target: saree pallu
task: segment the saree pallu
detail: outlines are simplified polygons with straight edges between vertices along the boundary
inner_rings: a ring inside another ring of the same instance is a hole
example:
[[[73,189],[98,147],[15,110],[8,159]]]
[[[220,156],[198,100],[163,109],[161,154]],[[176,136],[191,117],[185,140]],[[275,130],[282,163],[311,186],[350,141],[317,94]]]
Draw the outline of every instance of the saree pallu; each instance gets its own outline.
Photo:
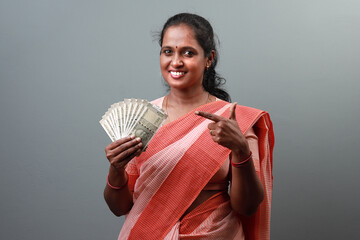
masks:
[[[229,116],[229,103],[220,100],[201,106],[176,120],[161,127],[149,144],[147,150],[138,157],[130,161],[126,169],[129,181],[129,186],[133,194],[134,205],[127,215],[118,239],[143,239],[152,240],[167,239],[245,239],[269,239],[270,208],[272,187],[272,150],[274,143],[271,121],[268,114],[260,110],[241,106],[237,106],[236,111],[237,120],[243,133],[253,126],[259,140],[259,154],[260,158],[258,174],[265,188],[265,198],[254,216],[246,219],[241,219],[231,208],[227,192],[218,193],[197,207],[180,220],[182,216],[214,174],[218,171],[230,153],[230,150],[217,144],[212,140],[207,127],[211,120],[205,119],[194,114],[195,111],[204,111],[227,117]]]

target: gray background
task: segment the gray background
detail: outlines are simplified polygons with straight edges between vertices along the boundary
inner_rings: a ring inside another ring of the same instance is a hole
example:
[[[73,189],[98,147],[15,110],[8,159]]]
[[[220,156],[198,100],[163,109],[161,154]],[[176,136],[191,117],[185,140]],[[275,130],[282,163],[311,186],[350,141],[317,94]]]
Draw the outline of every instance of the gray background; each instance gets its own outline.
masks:
[[[0,239],[116,239],[124,219],[112,215],[105,204],[102,194],[108,168],[103,148],[111,142],[97,122],[110,105],[127,97],[153,99],[165,94],[159,67],[159,48],[152,35],[159,30],[167,18],[178,12],[187,11],[198,13],[210,20],[221,42],[219,71],[227,80],[227,88],[235,102],[269,111],[273,120],[276,137],[274,157],[274,183],[272,217],[272,239],[358,239],[360,217],[358,181],[360,119],[360,2],[356,0],[320,0],[162,1],[135,1],[35,0],[31,1],[1,0],[0,5],[0,199]]]

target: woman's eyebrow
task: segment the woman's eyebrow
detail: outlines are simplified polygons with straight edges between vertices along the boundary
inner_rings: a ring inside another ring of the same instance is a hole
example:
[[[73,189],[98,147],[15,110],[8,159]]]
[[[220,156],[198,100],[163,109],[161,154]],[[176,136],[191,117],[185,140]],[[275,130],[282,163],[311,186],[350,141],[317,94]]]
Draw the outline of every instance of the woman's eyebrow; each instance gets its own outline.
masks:
[[[185,46],[183,47],[182,48],[182,49],[187,50],[191,50],[195,51],[197,50],[193,47],[189,46]]]
[[[176,48],[188,50],[188,49],[196,51],[194,50],[197,50],[193,47],[189,46],[184,46],[180,47],[176,46],[175,47],[169,46],[165,46],[161,47],[161,49],[168,48],[172,49],[170,48]]]

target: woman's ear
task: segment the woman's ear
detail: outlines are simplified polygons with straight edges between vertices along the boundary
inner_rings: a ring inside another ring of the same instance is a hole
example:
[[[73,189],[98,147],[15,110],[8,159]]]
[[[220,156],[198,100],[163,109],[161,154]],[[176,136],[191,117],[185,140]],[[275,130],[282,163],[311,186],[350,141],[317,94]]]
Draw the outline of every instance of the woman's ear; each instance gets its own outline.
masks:
[[[207,68],[209,68],[211,65],[214,59],[215,55],[215,50],[212,50],[209,57],[207,58],[206,67]]]

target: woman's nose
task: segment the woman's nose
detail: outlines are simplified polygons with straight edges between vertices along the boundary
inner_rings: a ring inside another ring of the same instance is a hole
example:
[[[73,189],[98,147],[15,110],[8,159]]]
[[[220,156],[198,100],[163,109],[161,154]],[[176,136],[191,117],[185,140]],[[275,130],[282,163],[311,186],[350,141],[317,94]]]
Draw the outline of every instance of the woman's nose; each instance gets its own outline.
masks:
[[[183,64],[181,57],[177,54],[176,53],[173,57],[172,62],[171,60],[171,65],[174,67],[181,67]]]

